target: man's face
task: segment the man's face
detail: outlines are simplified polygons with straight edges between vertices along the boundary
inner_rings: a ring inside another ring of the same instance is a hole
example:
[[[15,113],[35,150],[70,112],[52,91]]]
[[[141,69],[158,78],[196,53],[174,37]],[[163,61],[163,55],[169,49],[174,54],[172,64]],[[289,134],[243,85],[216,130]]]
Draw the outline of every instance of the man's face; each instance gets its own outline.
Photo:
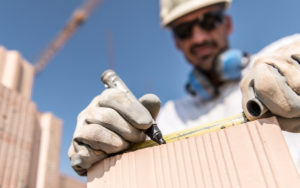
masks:
[[[218,23],[214,28],[206,29],[210,27],[203,28],[197,24],[192,25],[191,29],[186,29],[185,25],[187,24],[195,23],[198,18],[213,18],[214,12],[219,12],[223,9],[219,6],[210,6],[191,13],[178,19],[173,22],[171,26],[173,29],[177,27],[181,33],[184,31],[192,31],[183,33],[184,34],[178,37],[175,33],[175,40],[177,48],[182,51],[187,60],[193,65],[201,70],[206,71],[212,70],[213,66],[213,61],[220,52],[224,49],[228,47],[228,43],[227,36],[232,32],[232,27],[231,20],[229,16],[224,16],[224,19]]]

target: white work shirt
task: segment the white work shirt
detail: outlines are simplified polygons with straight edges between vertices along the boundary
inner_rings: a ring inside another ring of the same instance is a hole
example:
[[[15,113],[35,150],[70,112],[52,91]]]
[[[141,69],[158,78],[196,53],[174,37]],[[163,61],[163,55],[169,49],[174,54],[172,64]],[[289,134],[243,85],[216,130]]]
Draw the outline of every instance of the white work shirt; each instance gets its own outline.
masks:
[[[194,126],[198,126],[202,124],[221,119],[234,115],[236,115],[242,112],[242,105],[241,107],[242,100],[241,91],[240,93],[238,81],[234,81],[223,85],[220,89],[221,92],[219,96],[213,100],[205,101],[195,97],[188,95],[180,99],[168,101],[161,110],[157,119],[157,121],[163,134],[167,134]]]
[[[212,100],[206,101],[199,99],[199,98],[188,95],[182,98],[175,100],[171,100],[166,103],[161,110],[157,119],[157,122],[163,134],[167,134],[194,126],[198,126],[202,124],[207,123],[225,118],[231,116],[236,115],[242,112],[242,97],[241,92],[239,86],[239,81],[233,81],[223,85],[219,90],[221,94],[216,98]],[[290,152],[295,163],[299,173],[300,173],[300,133],[291,133],[284,131],[282,131],[288,145]],[[300,38],[300,35],[293,35],[282,39],[270,45],[261,51],[257,56],[261,55],[263,51],[263,53],[267,53],[273,49],[278,47],[289,42]]]

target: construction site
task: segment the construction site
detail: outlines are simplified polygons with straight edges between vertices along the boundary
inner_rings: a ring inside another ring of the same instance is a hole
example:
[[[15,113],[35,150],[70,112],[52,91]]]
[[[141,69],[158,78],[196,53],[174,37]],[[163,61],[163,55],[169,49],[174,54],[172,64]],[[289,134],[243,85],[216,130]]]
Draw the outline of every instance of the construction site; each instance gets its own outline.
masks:
[[[281,17],[273,11],[267,17],[258,0],[243,3],[233,0],[163,0],[152,2],[105,0],[78,0],[69,3],[57,0],[43,3],[31,0],[26,3],[7,2],[0,10],[0,24],[5,25],[0,41],[0,188],[90,188],[105,187],[110,188],[129,187],[204,188],[300,187],[300,105],[299,94],[300,34],[295,33],[300,26],[293,25],[297,7],[292,3],[273,3],[274,10],[284,9],[285,14]],[[192,85],[196,82],[202,83],[202,72],[207,80],[205,63],[214,48],[221,48],[213,59],[213,74],[218,76],[208,83],[224,90],[205,90],[207,85]],[[251,69],[248,75],[239,71],[239,78],[227,79],[227,72],[217,72],[222,65],[239,57],[239,69]],[[227,28],[225,49],[220,38],[208,35],[223,25]],[[273,69],[269,72],[254,64],[264,63],[264,57]],[[277,19],[287,19],[280,27],[272,22]],[[257,14],[251,16],[245,12],[251,8],[257,10]],[[260,30],[248,30],[252,24],[260,26]],[[230,50],[232,46],[249,50],[245,51]],[[233,27],[234,22],[235,32],[226,40]],[[201,48],[200,40],[202,36],[211,38],[203,39]],[[208,94],[216,95],[206,99]],[[265,92],[268,98],[261,97]]]

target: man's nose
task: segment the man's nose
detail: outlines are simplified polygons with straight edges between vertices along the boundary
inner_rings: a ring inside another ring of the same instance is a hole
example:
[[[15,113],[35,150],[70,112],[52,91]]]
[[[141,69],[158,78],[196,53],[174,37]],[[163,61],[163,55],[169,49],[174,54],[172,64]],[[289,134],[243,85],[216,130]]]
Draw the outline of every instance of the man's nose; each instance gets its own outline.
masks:
[[[192,35],[191,39],[195,42],[197,42],[202,43],[202,42],[207,40],[209,37],[209,33],[201,28],[199,27],[201,26],[195,25],[192,30]]]

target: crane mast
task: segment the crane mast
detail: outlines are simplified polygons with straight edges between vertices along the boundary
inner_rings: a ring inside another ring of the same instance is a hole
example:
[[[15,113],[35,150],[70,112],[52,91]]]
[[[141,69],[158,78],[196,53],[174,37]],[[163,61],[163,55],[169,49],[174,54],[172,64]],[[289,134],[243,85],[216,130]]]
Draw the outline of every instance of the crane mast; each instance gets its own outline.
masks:
[[[86,0],[84,4],[79,8],[75,10],[71,18],[64,27],[46,48],[42,54],[39,57],[34,66],[35,66],[35,75],[39,74],[41,72],[45,69],[46,66],[55,55],[63,46],[72,35],[73,35],[77,28],[81,26],[88,18],[92,12],[102,0]]]

